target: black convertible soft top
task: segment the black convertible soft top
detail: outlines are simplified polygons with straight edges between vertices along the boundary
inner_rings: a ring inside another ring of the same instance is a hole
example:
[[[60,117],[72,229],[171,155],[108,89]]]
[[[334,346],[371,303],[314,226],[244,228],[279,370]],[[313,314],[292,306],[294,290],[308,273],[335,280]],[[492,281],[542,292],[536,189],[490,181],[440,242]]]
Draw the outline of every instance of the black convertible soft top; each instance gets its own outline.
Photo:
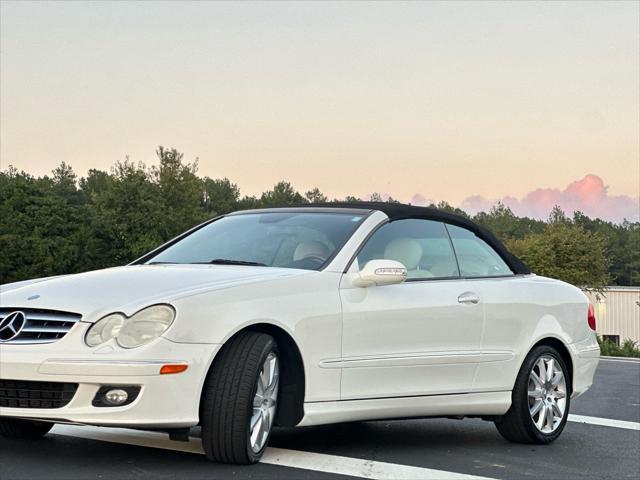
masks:
[[[296,207],[319,208],[333,208],[375,210],[381,211],[387,215],[391,221],[410,218],[417,218],[440,221],[462,227],[471,231],[494,248],[515,274],[527,274],[531,273],[527,266],[507,249],[489,230],[462,216],[446,212],[438,209],[391,202],[364,202],[337,202],[296,205]]]

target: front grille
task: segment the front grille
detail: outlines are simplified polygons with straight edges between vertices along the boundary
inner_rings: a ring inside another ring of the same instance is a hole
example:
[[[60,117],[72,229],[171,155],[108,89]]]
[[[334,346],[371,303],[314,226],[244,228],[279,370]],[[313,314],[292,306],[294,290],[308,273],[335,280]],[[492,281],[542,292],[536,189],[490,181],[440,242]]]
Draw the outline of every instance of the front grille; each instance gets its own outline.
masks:
[[[63,407],[69,403],[75,394],[79,384],[73,383],[29,381],[15,380],[0,380],[0,407],[19,408],[32,408],[53,409]]]
[[[16,312],[24,314],[25,321],[21,328],[17,328],[18,334],[14,336],[12,330],[8,330],[6,325],[0,335],[0,344],[38,344],[55,342],[65,336],[72,327],[81,319],[81,315],[73,313],[39,309],[19,308],[3,308],[0,308],[0,326],[3,326],[3,320],[10,315],[15,314]]]

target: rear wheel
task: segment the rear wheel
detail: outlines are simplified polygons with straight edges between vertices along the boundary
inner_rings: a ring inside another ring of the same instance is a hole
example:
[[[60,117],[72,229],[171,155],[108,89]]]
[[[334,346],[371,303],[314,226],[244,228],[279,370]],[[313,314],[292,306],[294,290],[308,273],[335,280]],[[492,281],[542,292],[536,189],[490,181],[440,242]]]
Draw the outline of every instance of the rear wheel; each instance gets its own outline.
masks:
[[[507,413],[499,420],[495,422],[497,428],[501,435],[508,440],[521,443],[547,444],[557,439],[564,429],[568,415],[570,403],[568,370],[561,356],[554,348],[547,346],[539,346],[532,350],[525,359],[517,378],[512,395],[512,405]]]
[[[216,462],[238,464],[249,464],[258,462],[265,451],[276,414],[280,371],[278,351],[275,341],[270,335],[256,332],[242,332],[223,347],[215,360],[205,385],[201,410],[203,448],[208,458]]]
[[[49,422],[43,422],[12,418],[0,418],[0,436],[7,438],[21,438],[25,439],[30,438],[38,438],[44,436],[50,431],[54,424]]]

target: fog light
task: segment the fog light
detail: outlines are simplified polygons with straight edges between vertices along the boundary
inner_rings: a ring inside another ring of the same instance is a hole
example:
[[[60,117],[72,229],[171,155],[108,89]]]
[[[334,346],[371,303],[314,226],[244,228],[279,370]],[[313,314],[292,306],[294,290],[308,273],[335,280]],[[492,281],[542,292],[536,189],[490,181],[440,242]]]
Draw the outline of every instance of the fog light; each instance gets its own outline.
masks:
[[[141,390],[141,386],[131,385],[104,385],[99,388],[94,397],[92,403],[93,407],[118,407],[128,405],[134,402],[137,398]]]
[[[117,389],[112,389],[103,394],[104,402],[109,405],[116,406],[122,405],[128,400],[129,396],[125,390],[116,388]]]

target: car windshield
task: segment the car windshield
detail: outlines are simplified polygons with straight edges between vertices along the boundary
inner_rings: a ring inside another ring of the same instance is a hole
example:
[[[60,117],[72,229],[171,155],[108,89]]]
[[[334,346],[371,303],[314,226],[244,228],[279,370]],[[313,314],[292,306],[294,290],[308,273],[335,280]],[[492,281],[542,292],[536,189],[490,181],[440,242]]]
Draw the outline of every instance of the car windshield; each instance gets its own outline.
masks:
[[[312,270],[318,270],[342,247],[364,218],[363,214],[312,212],[266,212],[232,215],[223,217],[195,231],[181,240],[146,260],[146,264],[174,263],[181,264],[204,263],[213,264],[254,265]]]

